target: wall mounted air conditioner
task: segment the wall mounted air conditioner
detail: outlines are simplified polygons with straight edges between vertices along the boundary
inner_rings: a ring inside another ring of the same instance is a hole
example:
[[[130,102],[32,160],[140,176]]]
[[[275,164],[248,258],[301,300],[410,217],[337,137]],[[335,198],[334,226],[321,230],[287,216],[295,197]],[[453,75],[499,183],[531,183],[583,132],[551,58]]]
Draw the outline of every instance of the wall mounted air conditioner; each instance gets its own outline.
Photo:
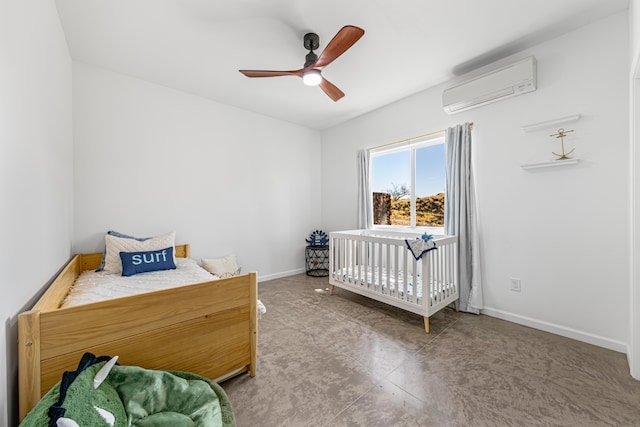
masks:
[[[498,67],[487,66],[482,68],[480,74],[473,72],[461,77],[459,83],[444,90],[443,95],[443,109],[450,114],[460,112],[536,90],[536,59],[531,56],[519,61]]]

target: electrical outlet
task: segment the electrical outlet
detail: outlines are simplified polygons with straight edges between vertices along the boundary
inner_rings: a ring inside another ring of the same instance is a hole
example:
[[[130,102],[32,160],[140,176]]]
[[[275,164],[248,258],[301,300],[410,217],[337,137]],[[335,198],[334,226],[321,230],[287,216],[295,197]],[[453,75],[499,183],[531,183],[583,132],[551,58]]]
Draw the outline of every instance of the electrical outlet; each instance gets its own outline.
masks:
[[[510,290],[513,291],[517,292],[521,292],[521,279],[519,278],[512,278],[514,277],[510,278]]]

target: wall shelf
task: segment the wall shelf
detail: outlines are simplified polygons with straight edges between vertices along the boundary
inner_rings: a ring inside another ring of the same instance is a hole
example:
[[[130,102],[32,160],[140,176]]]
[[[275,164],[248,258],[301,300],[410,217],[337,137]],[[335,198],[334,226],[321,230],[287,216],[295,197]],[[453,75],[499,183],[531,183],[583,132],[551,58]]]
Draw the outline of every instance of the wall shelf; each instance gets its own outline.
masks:
[[[551,167],[561,166],[574,165],[578,163],[580,159],[572,158],[571,159],[561,160],[556,160],[544,162],[527,164],[521,165],[521,168],[526,169],[524,170],[533,169]]]
[[[531,132],[536,131],[541,129],[550,128],[557,126],[561,124],[573,122],[578,120],[581,118],[581,114],[576,114],[574,115],[568,116],[554,119],[536,123],[521,126],[521,129],[525,132]]]

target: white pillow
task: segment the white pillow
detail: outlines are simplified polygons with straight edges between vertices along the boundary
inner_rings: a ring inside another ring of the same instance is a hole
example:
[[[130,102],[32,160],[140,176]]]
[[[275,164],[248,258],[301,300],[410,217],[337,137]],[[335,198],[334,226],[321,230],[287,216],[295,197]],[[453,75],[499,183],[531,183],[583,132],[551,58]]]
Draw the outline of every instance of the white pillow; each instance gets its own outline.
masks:
[[[224,257],[215,259],[202,259],[202,267],[209,272],[223,278],[239,275],[241,269],[237,265],[237,260],[235,255],[229,255]]]
[[[127,238],[120,238],[109,234],[105,235],[106,251],[104,270],[111,273],[122,274],[122,266],[120,256],[120,252],[135,252],[159,250],[171,247],[175,247],[175,232],[171,232],[166,234],[154,237],[143,241]],[[175,254],[174,256],[174,264],[175,262]]]

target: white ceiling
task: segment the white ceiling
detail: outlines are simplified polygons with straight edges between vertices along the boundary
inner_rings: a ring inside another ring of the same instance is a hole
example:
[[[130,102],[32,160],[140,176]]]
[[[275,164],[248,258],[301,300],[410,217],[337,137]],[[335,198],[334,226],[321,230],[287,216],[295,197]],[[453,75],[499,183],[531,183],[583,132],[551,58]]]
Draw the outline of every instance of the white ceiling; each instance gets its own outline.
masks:
[[[325,129],[450,79],[464,73],[628,7],[627,0],[258,0],[55,0],[73,59],[230,105],[315,129]],[[324,69],[323,75],[347,95],[335,103],[318,88],[305,86],[299,78],[292,76],[250,79],[239,73],[239,69],[291,70],[301,68],[306,54],[302,40],[304,33],[315,32],[320,36],[319,54],[341,27],[348,24],[362,27],[366,34],[348,51]]]

